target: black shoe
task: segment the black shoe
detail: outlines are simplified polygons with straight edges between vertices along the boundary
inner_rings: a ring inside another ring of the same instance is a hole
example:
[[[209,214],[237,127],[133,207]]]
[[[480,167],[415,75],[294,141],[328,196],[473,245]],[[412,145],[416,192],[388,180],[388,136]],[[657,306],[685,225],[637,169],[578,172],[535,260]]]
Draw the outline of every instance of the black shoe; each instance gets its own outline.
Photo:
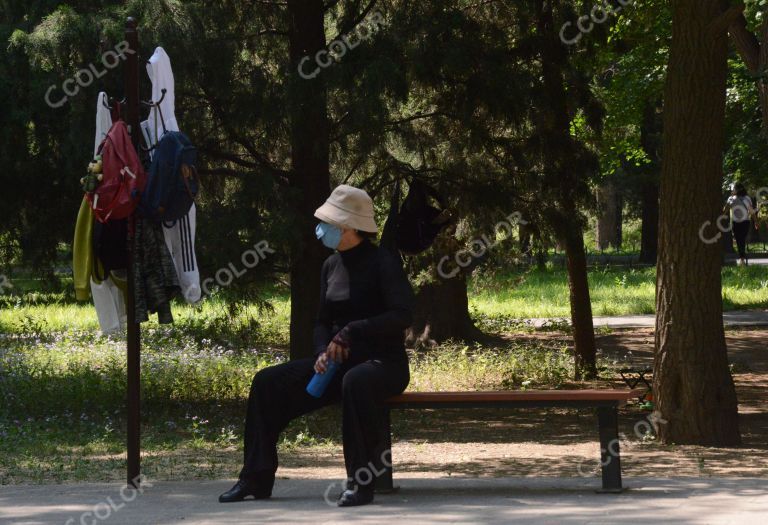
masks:
[[[344,492],[349,491],[356,491],[357,489],[357,485],[355,481],[347,479],[345,482],[341,492],[337,495],[336,499],[338,500],[341,499]]]
[[[267,499],[271,497],[271,487],[266,488],[254,482],[241,479],[228,491],[219,496],[219,502],[223,503],[243,501],[248,496],[254,496],[255,499]]]
[[[372,503],[374,498],[374,493],[372,487],[360,487],[358,486],[356,490],[352,489],[348,489],[342,492],[336,504],[340,507],[345,507],[366,505]]]

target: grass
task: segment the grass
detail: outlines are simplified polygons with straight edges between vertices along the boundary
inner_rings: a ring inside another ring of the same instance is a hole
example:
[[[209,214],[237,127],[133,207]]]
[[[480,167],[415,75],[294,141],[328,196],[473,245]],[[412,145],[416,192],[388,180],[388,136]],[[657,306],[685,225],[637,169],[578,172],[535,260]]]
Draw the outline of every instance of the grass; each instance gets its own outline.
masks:
[[[63,333],[3,334],[0,352],[0,396],[4,401],[0,410],[0,483],[116,480],[123,476],[124,458],[126,372],[124,342],[119,338],[72,331]],[[156,479],[229,477],[235,474],[242,438],[242,422],[252,374],[262,368],[288,359],[283,349],[248,349],[219,345],[165,327],[145,330],[142,359],[143,447],[146,458],[145,474]],[[435,350],[412,355],[411,390],[530,388],[563,384],[573,373],[572,357],[563,345],[533,343],[492,349],[448,343]],[[281,438],[280,449],[295,451],[307,446],[320,447],[340,444],[340,410],[335,407],[295,420]]]
[[[569,295],[565,270],[559,269],[546,269],[526,272],[502,273],[491,276],[477,276],[471,283],[469,293],[471,309],[476,317],[524,319],[570,317]],[[590,294],[592,302],[593,315],[604,316],[639,314],[651,314],[655,312],[655,268],[637,268],[607,267],[589,272]],[[768,266],[752,266],[748,267],[723,267],[723,305],[725,310],[768,308]]]
[[[272,295],[267,304],[219,297],[210,298],[198,305],[190,305],[176,300],[172,306],[175,330],[195,334],[204,334],[215,340],[222,334],[226,334],[228,342],[232,342],[232,337],[245,346],[261,344],[286,345],[288,340],[288,323],[290,312],[289,297],[282,295]],[[26,293],[23,297],[11,299],[6,296],[5,301],[10,304],[0,310],[0,333],[37,333],[70,331],[79,332],[94,332],[99,328],[95,310],[91,303],[76,303],[63,294],[46,294],[41,297]],[[157,330],[161,328],[155,317],[143,326],[150,330]],[[220,330],[225,324],[227,329]]]
[[[475,275],[469,285],[470,308],[475,318],[484,321],[536,318],[561,318],[570,316],[569,296],[566,271],[560,268]],[[243,300],[225,296],[215,296],[195,307],[176,301],[172,307],[177,329],[191,333],[203,333],[213,340],[218,339],[223,323],[229,327],[228,338],[234,336],[244,347],[262,344],[287,345],[290,301],[284,290],[275,288],[267,291],[261,302]],[[90,303],[75,303],[66,292],[41,292],[28,291],[20,295],[0,295],[0,332],[93,331],[98,329],[96,314]],[[589,277],[593,314],[597,316],[652,314],[655,310],[655,268],[638,268],[607,267],[590,271]],[[723,305],[725,310],[768,308],[768,266],[724,267],[723,272]],[[150,321],[146,326],[151,329],[159,328],[156,321]],[[484,322],[482,326],[493,326],[494,322]]]

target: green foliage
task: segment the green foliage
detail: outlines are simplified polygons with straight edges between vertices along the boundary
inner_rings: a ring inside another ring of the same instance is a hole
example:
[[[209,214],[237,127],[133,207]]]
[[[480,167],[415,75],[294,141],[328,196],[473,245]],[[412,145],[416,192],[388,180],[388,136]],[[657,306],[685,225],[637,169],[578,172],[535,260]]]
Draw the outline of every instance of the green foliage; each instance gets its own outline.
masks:
[[[566,348],[556,345],[527,343],[523,344],[512,344],[496,348],[485,347],[480,345],[468,346],[448,341],[436,349],[416,353],[411,357],[412,377],[409,389],[422,391],[517,389],[544,387],[556,388],[573,376],[573,359],[571,354]]]
[[[80,93],[59,110],[44,104],[45,91],[91,63],[98,63],[100,54],[121,39],[123,19],[129,14],[138,18],[142,59],[150,55],[155,45],[162,45],[172,58],[176,82],[177,120],[199,146],[204,189],[199,208],[198,255],[205,275],[237,259],[254,242],[267,238],[279,254],[244,278],[243,287],[261,289],[267,277],[287,267],[290,249],[298,239],[292,209],[302,190],[291,181],[292,157],[289,119],[296,76],[290,69],[287,7],[279,3],[137,1],[38,3],[24,10],[20,2],[11,2],[0,39],[9,42],[9,67],[23,72],[6,85],[2,101],[14,100],[10,125],[3,128],[11,139],[3,155],[16,168],[4,174],[6,186],[18,187],[22,193],[2,207],[0,234],[8,235],[28,263],[50,268],[57,243],[69,243],[80,193],[76,183],[90,154],[95,95],[101,88],[119,97],[122,90],[117,70]],[[442,187],[460,214],[482,227],[500,210],[511,213],[510,195],[528,200],[514,188],[536,193],[554,182],[536,181],[540,173],[532,124],[547,103],[541,98],[539,60],[530,7],[493,2],[469,8],[464,1],[418,2],[381,1],[375,3],[388,25],[320,74],[327,90],[332,182],[350,181],[367,189],[378,201],[381,217],[386,211],[386,186],[395,178],[417,175]],[[577,100],[571,117],[584,119],[582,129],[596,125],[594,100],[589,93],[587,77],[571,69],[567,87]],[[347,32],[364,7],[360,1],[330,2],[326,17],[326,40]],[[590,200],[585,187],[564,189],[562,199]]]

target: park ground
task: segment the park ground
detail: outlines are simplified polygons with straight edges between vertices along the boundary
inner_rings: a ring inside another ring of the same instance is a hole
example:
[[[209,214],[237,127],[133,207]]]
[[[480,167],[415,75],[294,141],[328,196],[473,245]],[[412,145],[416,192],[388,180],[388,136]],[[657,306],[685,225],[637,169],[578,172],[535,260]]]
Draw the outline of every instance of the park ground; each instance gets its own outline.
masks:
[[[62,484],[61,494],[97,483],[110,488],[124,479],[124,336],[99,336],[91,307],[71,303],[59,292],[27,290],[15,298],[5,296],[6,307],[0,310],[0,389],[5,403],[0,415],[0,492],[0,500],[24,486]],[[172,328],[150,324],[144,328],[143,367],[143,472],[151,481],[190,491],[208,490],[218,493],[239,471],[245,397],[252,375],[258,368],[286,360],[287,299],[277,293],[267,306],[220,297],[201,307],[175,306],[177,324]],[[598,448],[595,417],[589,410],[485,410],[397,411],[393,417],[395,478],[408,490],[388,498],[416,498],[419,486],[435,497],[451,479],[460,484],[475,480],[479,485],[467,489],[470,501],[474,490],[480,503],[487,496],[480,487],[491,480],[515,490],[534,490],[525,497],[554,496],[553,489],[535,489],[535,483],[566,483],[568,498],[599,485]],[[555,269],[479,278],[471,283],[472,313],[480,327],[499,336],[496,343],[482,346],[447,343],[429,351],[411,351],[412,373],[411,390],[623,387],[617,371],[625,367],[644,368],[652,365],[653,330],[598,328],[599,378],[591,383],[573,383],[569,328],[557,319],[534,330],[525,317],[560,317],[567,302],[563,276]],[[623,471],[628,487],[636,480],[649,490],[666,490],[658,480],[677,477],[698,484],[746,477],[745,488],[768,477],[768,327],[743,327],[726,331],[732,369],[737,388],[743,447],[736,449],[660,445],[642,422],[649,413],[633,402],[619,412]],[[339,409],[332,407],[293,422],[280,442],[281,464],[277,480],[292,494],[343,476]],[[648,313],[652,311],[653,269],[595,269],[591,274],[596,315]],[[724,268],[724,309],[765,311],[768,306],[768,267]],[[507,501],[504,491],[495,487],[489,494]],[[525,304],[527,314],[513,317],[510,313]],[[576,523],[602,522],[597,514]],[[419,512],[403,507],[403,512],[414,517]]]
[[[398,477],[489,476],[520,476],[587,477],[599,474],[595,419],[591,412],[563,410],[474,410],[395,412],[393,423],[395,440],[393,452]],[[621,411],[623,473],[627,476],[768,476],[768,355],[766,351],[767,329],[727,331],[727,336],[740,405],[740,424],[745,445],[739,449],[660,445],[645,434],[646,427],[639,423],[647,412],[632,404]],[[87,420],[75,424],[78,430],[71,433],[59,427],[54,417],[21,422],[7,430],[4,458],[0,461],[4,483],[35,483],[118,480],[124,477],[121,429],[103,428],[100,435]],[[170,480],[227,478],[236,475],[241,457],[239,427],[243,415],[236,408],[219,418],[201,408],[199,416],[182,415],[177,433],[169,432],[172,420],[151,419],[161,429],[145,424],[144,472],[152,479]],[[281,478],[330,478],[343,474],[343,457],[338,438],[339,411],[331,408],[296,423],[283,440]],[[626,364],[642,368],[651,363],[653,335],[650,329],[618,331],[598,336],[602,362],[613,371]],[[432,376],[447,370],[448,361],[461,360],[462,347],[454,354],[444,349],[436,362],[415,366],[414,389],[429,390],[445,381]],[[506,335],[524,348],[555,349],[567,346],[567,336],[560,333]],[[463,374],[464,387],[486,381],[491,389],[495,357],[484,356],[475,377]],[[572,384],[564,377],[557,387],[624,386],[619,377],[606,369],[603,378],[591,384]],[[17,450],[9,449],[15,441]]]

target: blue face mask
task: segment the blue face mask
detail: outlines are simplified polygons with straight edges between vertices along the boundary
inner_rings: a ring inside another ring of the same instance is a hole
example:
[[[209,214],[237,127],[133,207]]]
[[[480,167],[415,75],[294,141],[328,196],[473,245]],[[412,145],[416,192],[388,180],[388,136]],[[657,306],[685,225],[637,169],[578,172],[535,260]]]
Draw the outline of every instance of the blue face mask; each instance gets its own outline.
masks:
[[[322,222],[317,225],[315,232],[318,239],[328,248],[336,250],[341,242],[342,230],[336,226],[323,222]]]

